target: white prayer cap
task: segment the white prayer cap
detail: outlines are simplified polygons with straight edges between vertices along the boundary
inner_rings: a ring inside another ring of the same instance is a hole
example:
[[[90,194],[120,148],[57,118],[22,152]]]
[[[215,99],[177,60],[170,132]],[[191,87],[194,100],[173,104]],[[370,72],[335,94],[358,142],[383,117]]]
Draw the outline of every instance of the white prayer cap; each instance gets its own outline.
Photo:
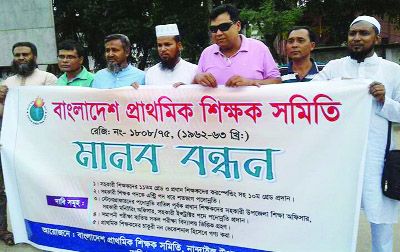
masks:
[[[364,21],[365,21],[373,25],[377,28],[378,32],[377,36],[378,35],[380,34],[381,26],[379,22],[374,17],[368,16],[358,16],[350,25],[350,27],[357,22]]]
[[[167,24],[165,25],[158,25],[155,27],[156,31],[156,35],[157,39],[158,37],[171,36],[175,36],[179,35],[179,31],[177,25],[178,24]]]

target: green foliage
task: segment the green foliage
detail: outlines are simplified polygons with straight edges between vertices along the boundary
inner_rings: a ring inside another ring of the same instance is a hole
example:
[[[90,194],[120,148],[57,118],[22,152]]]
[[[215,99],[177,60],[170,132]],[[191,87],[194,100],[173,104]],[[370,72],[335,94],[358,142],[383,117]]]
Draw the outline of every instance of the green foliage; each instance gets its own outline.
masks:
[[[156,47],[155,26],[160,24],[177,23],[183,40],[184,50],[182,56],[196,62],[202,49],[207,45],[208,41],[207,29],[208,23],[208,14],[206,6],[202,6],[200,0],[187,1],[183,0],[177,0],[172,3],[168,1],[155,0],[54,0],[56,33],[58,42],[67,39],[73,39],[77,40],[86,46],[88,54],[95,59],[97,69],[105,67],[104,50],[104,37],[113,33],[122,33],[126,35],[130,38],[132,46],[132,56],[129,61],[137,64],[139,68],[144,69],[149,62],[154,62],[158,57],[155,51]]]
[[[346,41],[347,41],[347,33],[349,28],[349,24],[353,21],[356,16],[363,15],[378,16],[392,22],[400,28],[400,0],[386,0],[382,1],[374,0],[305,0],[304,4],[306,6],[304,14],[311,17],[320,17],[322,29],[327,33],[324,35],[329,37],[329,41],[327,41],[326,45],[339,45]]]
[[[277,35],[283,33],[288,30],[291,26],[295,25],[297,21],[301,18],[303,13],[303,9],[296,6],[297,2],[295,1],[264,0],[261,4],[257,9],[248,9],[246,8],[241,11],[241,17],[243,21],[257,26],[258,30],[260,31],[268,46],[275,59],[279,61],[279,56],[274,48],[273,43]]]

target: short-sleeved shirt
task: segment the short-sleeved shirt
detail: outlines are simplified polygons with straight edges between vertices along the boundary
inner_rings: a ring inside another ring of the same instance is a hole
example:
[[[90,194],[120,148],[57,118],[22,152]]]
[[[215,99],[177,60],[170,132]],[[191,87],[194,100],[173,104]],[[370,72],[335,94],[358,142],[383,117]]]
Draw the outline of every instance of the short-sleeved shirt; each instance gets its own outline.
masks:
[[[113,73],[106,68],[99,71],[95,74],[92,87],[95,88],[104,89],[117,88],[121,87],[130,86],[134,81],[141,85],[145,85],[145,72],[129,64],[128,66],[117,73]]]
[[[188,84],[192,83],[197,69],[197,65],[193,64],[182,59],[180,59],[176,66],[171,70],[161,68],[161,64],[159,63],[152,67],[147,70],[146,75],[146,85],[173,85],[174,83],[181,82]]]
[[[66,73],[60,76],[57,82],[57,86],[75,86],[88,87],[92,87],[92,83],[95,75],[87,71],[85,67],[82,67],[82,69],[80,73],[71,80],[69,81],[67,77]]]
[[[311,81],[314,77],[316,75],[322,70],[325,65],[325,64],[317,62],[316,62],[312,59],[310,59],[312,63],[312,66],[308,73],[301,79],[299,78],[298,73],[297,73],[293,71],[293,66],[292,62],[288,62],[290,63],[285,65],[279,66],[279,69],[283,83],[302,82],[307,82]]]
[[[9,87],[24,86],[32,86],[51,85],[55,85],[57,82],[57,77],[54,75],[50,73],[40,70],[37,67],[30,75],[26,77],[22,77],[21,75],[14,75],[8,78],[4,81],[2,85],[5,85]]]
[[[206,48],[202,53],[198,63],[197,73],[206,72],[211,73],[219,84],[224,84],[233,76],[238,75],[248,79],[261,80],[269,78],[279,78],[280,76],[278,68],[267,46],[260,41],[246,37],[242,35],[239,35],[241,39],[241,46],[237,53],[227,58],[220,50],[218,45],[214,44]]]

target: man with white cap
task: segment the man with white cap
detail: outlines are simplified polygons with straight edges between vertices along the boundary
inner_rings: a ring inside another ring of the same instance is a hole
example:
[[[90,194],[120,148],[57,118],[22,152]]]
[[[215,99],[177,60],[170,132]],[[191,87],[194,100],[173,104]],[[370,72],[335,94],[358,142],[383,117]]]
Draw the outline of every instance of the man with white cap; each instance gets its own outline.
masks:
[[[339,59],[330,61],[325,67],[312,81],[339,79],[369,79],[373,81],[369,87],[369,92],[374,98],[372,108],[365,167],[362,197],[362,206],[365,212],[367,218],[371,224],[372,248],[372,252],[383,251],[393,251],[393,224],[397,222],[398,206],[398,202],[386,197],[382,194],[381,183],[388,129],[388,121],[400,122],[400,66],[394,63],[378,57],[374,51],[374,46],[379,43],[380,24],[375,18],[367,16],[360,16],[351,23],[348,35],[348,40],[349,56]]]
[[[161,62],[150,68],[148,70],[146,74],[145,85],[171,85],[179,83],[190,84],[193,80],[196,72],[197,66],[182,59],[180,56],[182,49],[182,44],[178,28],[176,24],[169,24],[165,25],[160,25],[156,26],[157,47]]]

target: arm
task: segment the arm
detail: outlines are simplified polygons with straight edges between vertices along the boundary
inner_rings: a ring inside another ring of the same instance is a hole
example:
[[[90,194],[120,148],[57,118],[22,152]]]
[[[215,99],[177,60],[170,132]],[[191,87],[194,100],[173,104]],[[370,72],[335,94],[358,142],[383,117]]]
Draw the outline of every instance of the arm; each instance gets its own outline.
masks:
[[[50,73],[47,73],[47,76],[46,76],[44,85],[56,85],[58,80],[58,78],[54,75]]]
[[[318,73],[312,80],[313,81],[321,81],[330,80],[332,79],[331,72],[332,65],[331,62],[327,62],[329,63],[323,68],[323,70]]]
[[[215,88],[217,87],[217,83],[215,78],[214,77],[211,73],[204,72],[200,72],[195,75],[193,82],[195,84],[201,84],[199,85],[207,86]]]
[[[0,118],[3,118],[4,106],[4,102],[8,91],[8,87],[4,85],[0,87]]]
[[[205,52],[203,51],[200,57],[197,68],[196,73],[193,80],[193,84],[199,84],[204,86],[215,87],[213,88],[217,87],[217,83],[215,78],[214,77],[211,73],[205,72],[204,67],[206,63],[205,56]]]
[[[394,88],[391,97],[388,93],[384,85],[380,83],[375,82],[370,85],[369,91],[375,98],[379,102],[380,106],[377,112],[378,115],[385,118],[390,121],[395,122],[400,122],[400,81],[397,81]],[[395,75],[400,78],[400,73]]]

